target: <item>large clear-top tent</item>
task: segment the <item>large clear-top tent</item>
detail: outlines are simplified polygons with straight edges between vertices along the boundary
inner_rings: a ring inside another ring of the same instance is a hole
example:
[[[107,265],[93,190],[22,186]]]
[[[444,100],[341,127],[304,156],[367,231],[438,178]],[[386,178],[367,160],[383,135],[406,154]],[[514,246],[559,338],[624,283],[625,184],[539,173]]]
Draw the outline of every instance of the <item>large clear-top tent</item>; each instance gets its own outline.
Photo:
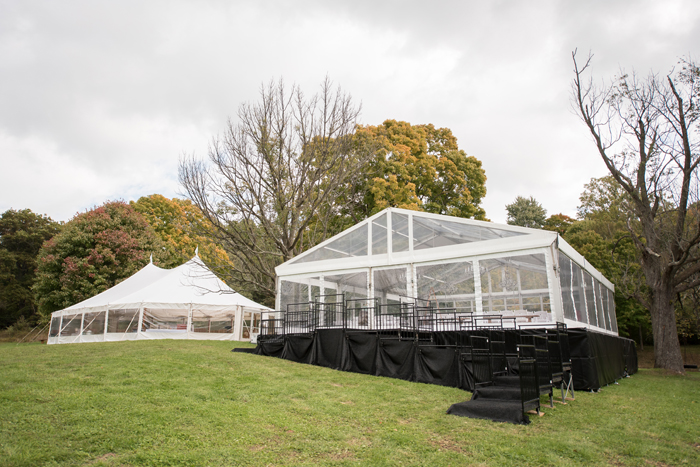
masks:
[[[347,303],[371,301],[380,307],[408,300],[428,302],[437,310],[447,309],[481,318],[484,324],[500,318],[505,327],[545,326],[563,322],[569,327],[583,327],[617,336],[613,284],[594,268],[555,232],[392,208],[388,208],[277,267],[276,310],[288,311],[298,304],[324,300],[342,293]],[[374,326],[372,316],[360,313],[343,326],[370,329]]]

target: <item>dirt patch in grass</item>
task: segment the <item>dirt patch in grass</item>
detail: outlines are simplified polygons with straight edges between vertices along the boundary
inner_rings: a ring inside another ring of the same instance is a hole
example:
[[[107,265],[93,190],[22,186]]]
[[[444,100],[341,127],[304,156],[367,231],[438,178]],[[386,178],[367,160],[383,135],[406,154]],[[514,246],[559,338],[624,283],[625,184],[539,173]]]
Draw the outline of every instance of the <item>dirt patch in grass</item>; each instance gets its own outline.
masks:
[[[346,449],[339,452],[330,453],[324,457],[329,460],[336,461],[352,460],[356,458],[355,454]]]
[[[109,452],[94,459],[90,462],[87,464],[89,465],[101,463],[110,463],[110,460],[112,460],[117,457],[117,454]]]
[[[461,454],[468,454],[468,450],[465,449],[462,445],[458,444],[453,440],[449,438],[438,436],[434,436],[428,440],[428,443],[435,448],[445,451],[450,451],[455,452]]]

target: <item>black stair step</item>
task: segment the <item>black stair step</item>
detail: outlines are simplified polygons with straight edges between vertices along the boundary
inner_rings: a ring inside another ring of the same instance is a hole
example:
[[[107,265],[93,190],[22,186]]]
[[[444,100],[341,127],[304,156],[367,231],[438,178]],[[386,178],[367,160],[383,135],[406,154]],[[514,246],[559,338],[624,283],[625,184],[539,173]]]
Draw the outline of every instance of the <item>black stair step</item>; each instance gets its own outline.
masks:
[[[471,418],[482,419],[519,424],[529,424],[529,417],[523,413],[522,406],[519,401],[472,400],[465,402],[454,404],[448,409],[447,413],[449,414]]]
[[[498,376],[494,378],[494,383],[496,386],[513,387],[520,387],[520,377],[517,375],[510,375],[508,376]]]
[[[521,391],[519,387],[507,387],[489,386],[491,387],[476,388],[472,396],[472,400],[490,400],[516,401],[521,402]]]

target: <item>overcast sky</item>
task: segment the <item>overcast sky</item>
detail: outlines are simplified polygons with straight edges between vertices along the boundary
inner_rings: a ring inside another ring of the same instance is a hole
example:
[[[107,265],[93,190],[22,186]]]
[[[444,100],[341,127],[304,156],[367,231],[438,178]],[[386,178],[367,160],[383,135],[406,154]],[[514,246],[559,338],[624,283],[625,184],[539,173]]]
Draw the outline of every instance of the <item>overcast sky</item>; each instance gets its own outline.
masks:
[[[220,132],[242,102],[257,100],[260,85],[279,78],[298,84],[310,95],[327,75],[362,104],[361,123],[377,125],[389,118],[450,128],[464,151],[482,161],[488,180],[484,208],[491,221],[506,222],[505,206],[519,195],[535,197],[552,215],[560,212],[573,216],[584,184],[607,173],[584,127],[572,111],[569,97],[572,74],[571,50],[578,48],[581,55],[594,52],[594,77],[611,79],[622,68],[646,75],[651,70],[665,74],[684,56],[700,57],[700,4],[697,0],[631,1],[363,1],[127,1],[112,2],[0,0],[0,211],[29,208],[61,221],[107,200],[132,200],[152,193],[178,196],[177,164],[183,154],[205,157],[210,139]]]

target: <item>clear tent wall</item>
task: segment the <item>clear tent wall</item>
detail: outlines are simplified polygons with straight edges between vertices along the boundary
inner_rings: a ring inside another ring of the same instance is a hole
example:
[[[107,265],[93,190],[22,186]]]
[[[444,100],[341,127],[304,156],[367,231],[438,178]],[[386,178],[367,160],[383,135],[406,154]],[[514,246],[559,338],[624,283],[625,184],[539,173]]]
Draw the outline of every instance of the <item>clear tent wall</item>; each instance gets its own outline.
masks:
[[[52,314],[49,335],[49,344],[60,343],[94,342],[148,339],[244,340],[249,340],[259,333],[261,310],[239,306],[231,307],[199,307],[188,305],[164,307],[138,306],[126,308],[113,308],[103,307],[92,309],[66,310]]]
[[[584,327],[617,335],[614,305],[614,286],[554,232],[391,208],[375,215],[278,267],[277,316],[309,303],[335,301],[341,293],[349,308],[357,308],[357,313],[349,313],[345,327],[371,328],[377,325],[376,310],[409,300],[428,303],[436,310],[454,310],[460,313],[490,318],[482,321],[486,325],[498,317],[512,326],[547,325],[563,322],[572,327]]]

